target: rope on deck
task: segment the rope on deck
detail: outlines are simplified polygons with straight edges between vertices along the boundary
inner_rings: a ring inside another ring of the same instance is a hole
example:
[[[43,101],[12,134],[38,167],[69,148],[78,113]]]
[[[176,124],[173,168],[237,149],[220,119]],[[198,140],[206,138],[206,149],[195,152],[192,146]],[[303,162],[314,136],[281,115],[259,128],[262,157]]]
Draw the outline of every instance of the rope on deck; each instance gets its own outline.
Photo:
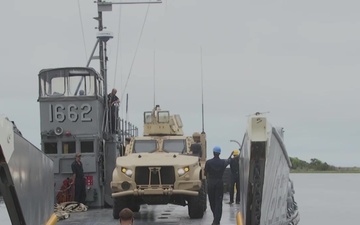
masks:
[[[58,218],[59,220],[63,220],[68,218],[70,217],[70,213],[77,212],[83,212],[87,211],[88,207],[82,203],[80,203],[75,201],[71,201],[69,202],[65,202],[58,204],[55,205],[54,213]]]

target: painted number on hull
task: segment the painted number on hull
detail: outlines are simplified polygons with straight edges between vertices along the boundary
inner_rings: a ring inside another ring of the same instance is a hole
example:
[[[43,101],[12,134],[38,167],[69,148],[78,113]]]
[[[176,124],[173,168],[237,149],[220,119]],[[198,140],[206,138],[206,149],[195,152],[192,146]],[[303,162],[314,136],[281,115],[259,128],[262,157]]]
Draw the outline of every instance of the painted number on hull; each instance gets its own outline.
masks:
[[[82,104],[80,107],[81,112],[80,114],[76,113],[79,108],[75,104],[71,104],[67,106],[67,108],[61,104],[58,104],[54,105],[50,104],[49,107],[49,121],[51,122],[55,121],[59,122],[63,122],[67,119],[71,121],[72,122],[76,122],[80,118],[81,123],[82,122],[91,122],[92,120],[93,119],[88,116],[91,111],[92,111],[92,107],[88,104]]]

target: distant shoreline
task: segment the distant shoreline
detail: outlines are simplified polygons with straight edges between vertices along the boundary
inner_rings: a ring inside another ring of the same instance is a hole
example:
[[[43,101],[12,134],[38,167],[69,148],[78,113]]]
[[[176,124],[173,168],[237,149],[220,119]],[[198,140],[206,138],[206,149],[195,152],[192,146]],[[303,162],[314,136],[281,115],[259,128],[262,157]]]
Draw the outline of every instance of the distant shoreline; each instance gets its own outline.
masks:
[[[360,168],[356,168],[356,169],[336,170],[325,170],[321,171],[317,170],[291,170],[290,173],[323,173],[321,174],[326,173],[338,173],[336,174],[342,173],[346,174],[353,173],[360,173]]]
[[[290,157],[291,165],[290,173],[360,173],[360,167],[355,166],[349,167],[339,167],[327,164],[327,163],[315,158],[310,159],[310,162],[307,162],[296,157]]]

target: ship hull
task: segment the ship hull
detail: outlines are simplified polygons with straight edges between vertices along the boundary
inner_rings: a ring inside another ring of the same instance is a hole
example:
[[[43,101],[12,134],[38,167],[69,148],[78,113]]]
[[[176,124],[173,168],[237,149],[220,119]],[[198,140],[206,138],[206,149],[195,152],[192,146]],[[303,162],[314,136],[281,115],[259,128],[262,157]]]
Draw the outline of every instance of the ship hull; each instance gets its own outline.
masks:
[[[283,139],[282,129],[277,129],[269,124],[264,116],[258,115],[250,118],[247,130],[244,136],[240,157],[240,174],[241,196],[241,202],[240,213],[243,224],[250,225],[280,225],[293,223],[297,224],[300,218],[296,207],[292,207],[293,211],[289,212],[288,207],[292,204],[289,200],[289,193],[292,193],[289,186],[290,176],[289,178],[291,163],[284,144]]]
[[[23,218],[27,224],[45,224],[53,213],[54,197],[53,161],[42,152],[23,137],[20,132],[14,132],[14,125],[6,118],[0,118],[0,142],[1,150],[0,154],[1,162],[1,180],[0,184],[4,199],[10,218],[13,222]]]

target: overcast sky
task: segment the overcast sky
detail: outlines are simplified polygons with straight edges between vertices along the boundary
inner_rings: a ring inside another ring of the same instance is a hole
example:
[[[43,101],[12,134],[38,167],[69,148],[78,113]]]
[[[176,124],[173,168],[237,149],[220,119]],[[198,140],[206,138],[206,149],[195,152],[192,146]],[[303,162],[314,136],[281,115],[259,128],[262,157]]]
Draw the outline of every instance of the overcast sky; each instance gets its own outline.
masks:
[[[222,157],[226,157],[238,146],[229,139],[241,141],[247,125],[247,115],[257,112],[265,112],[270,122],[275,126],[282,126],[285,130],[285,144],[290,155],[308,161],[313,157],[338,166],[360,166],[360,149],[356,142],[360,137],[359,75],[360,71],[360,25],[359,2],[354,0],[250,1],[228,0],[224,1],[204,0],[164,0],[162,4],[154,4],[150,6],[143,33],[128,85],[124,89],[148,5],[114,5],[112,13],[104,13],[104,24],[115,36],[108,43],[109,63],[108,88],[116,87],[119,91],[118,95],[129,93],[129,119],[142,129],[143,111],[152,110],[154,99],[154,51],[155,55],[155,71],[156,101],[162,108],[181,115],[185,133],[190,135],[195,131],[201,131],[201,72],[200,47],[203,53],[204,98],[205,102],[205,130],[208,136],[208,151],[215,145],[220,145],[223,149]],[[92,0],[32,1],[2,1],[0,46],[1,54],[0,113],[14,120],[26,139],[40,147],[40,122],[38,96],[38,72],[44,68],[72,66],[84,66],[95,43],[97,21],[91,18],[97,16],[97,7]],[[98,69],[98,61],[93,61],[90,66]],[[80,20],[78,3],[80,3],[82,25]]]

